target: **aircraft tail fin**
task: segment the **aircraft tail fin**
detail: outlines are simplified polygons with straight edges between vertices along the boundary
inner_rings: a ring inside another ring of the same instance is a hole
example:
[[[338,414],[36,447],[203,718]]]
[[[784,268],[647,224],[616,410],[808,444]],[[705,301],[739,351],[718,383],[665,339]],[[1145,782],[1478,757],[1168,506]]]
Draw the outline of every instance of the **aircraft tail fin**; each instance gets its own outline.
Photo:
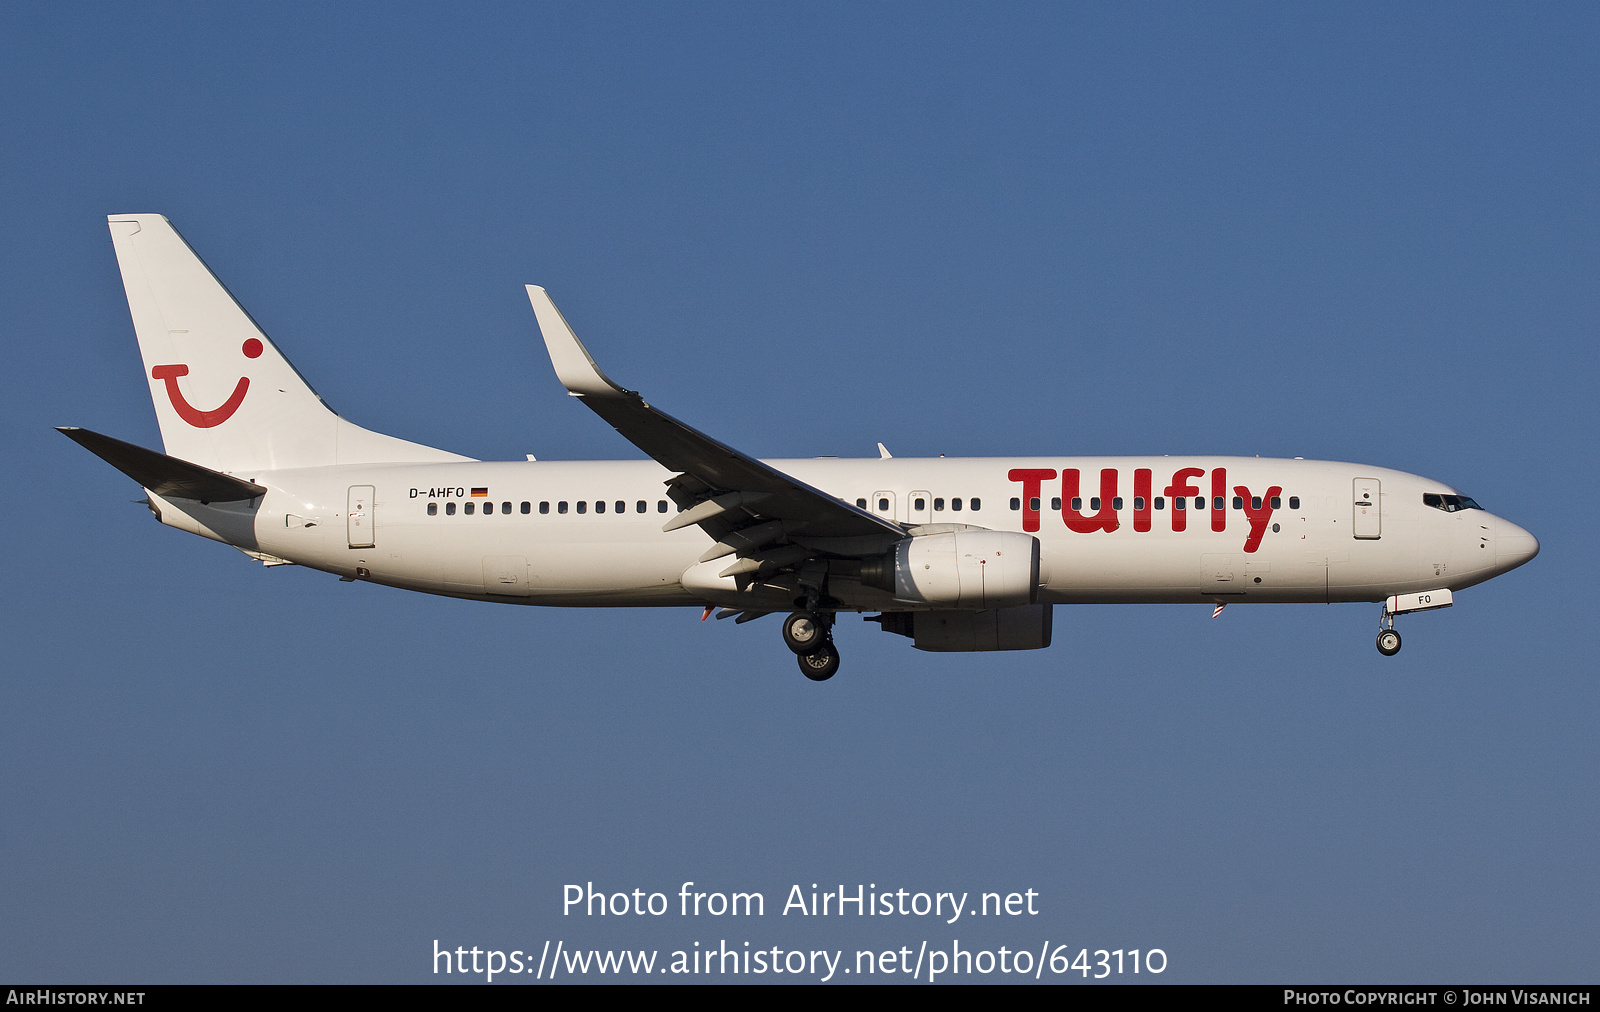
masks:
[[[338,416],[324,403],[167,220],[159,214],[110,215],[108,220],[163,440],[167,454],[221,472],[319,466],[342,463],[451,461],[471,459],[366,430]]]

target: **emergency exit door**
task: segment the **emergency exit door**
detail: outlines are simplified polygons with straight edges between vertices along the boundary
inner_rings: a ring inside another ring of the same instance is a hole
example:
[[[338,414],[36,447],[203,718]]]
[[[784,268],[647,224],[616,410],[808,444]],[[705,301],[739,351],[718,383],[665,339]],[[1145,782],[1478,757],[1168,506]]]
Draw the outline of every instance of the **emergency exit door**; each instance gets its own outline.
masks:
[[[882,490],[874,492],[869,504],[871,512],[891,521],[896,520],[896,493],[888,490]]]

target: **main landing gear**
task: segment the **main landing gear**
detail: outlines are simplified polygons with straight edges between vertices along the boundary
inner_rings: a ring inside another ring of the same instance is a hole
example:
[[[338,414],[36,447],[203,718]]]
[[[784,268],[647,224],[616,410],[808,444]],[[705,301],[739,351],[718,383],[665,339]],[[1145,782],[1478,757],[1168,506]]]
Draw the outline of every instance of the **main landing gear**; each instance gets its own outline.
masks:
[[[830,639],[811,654],[799,655],[797,658],[800,669],[807,678],[816,681],[824,681],[832,677],[838,669],[840,662],[840,655]]]
[[[812,681],[824,681],[835,675],[840,663],[840,655],[833,643],[831,634],[832,618],[830,614],[804,610],[791,613],[784,621],[782,631],[784,641],[795,654],[802,673]]]

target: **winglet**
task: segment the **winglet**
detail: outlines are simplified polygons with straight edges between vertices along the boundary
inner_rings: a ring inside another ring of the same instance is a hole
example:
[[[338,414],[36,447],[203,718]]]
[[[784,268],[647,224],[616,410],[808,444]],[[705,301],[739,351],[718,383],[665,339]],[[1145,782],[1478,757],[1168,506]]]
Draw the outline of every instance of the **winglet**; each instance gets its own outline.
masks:
[[[603,373],[542,287],[529,284],[526,288],[557,376],[572,396],[592,396],[611,397],[631,394],[612,381]]]

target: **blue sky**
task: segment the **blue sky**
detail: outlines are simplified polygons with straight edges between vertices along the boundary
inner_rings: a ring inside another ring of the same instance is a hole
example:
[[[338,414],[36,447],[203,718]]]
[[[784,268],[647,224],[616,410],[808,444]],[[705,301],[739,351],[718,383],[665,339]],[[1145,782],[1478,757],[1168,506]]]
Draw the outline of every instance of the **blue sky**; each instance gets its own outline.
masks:
[[[1600,17],[1582,5],[446,5],[16,6],[0,31],[0,172],[11,224],[0,252],[9,367],[0,376],[11,521],[3,527],[6,664],[0,692],[0,976],[41,981],[428,981],[431,942],[529,951],[549,939],[590,947],[987,945],[1165,949],[1168,981],[1592,981],[1596,974],[1595,544],[1582,504],[1594,500]],[[517,609],[430,598],[254,562],[151,521],[131,483],[50,429],[69,423],[160,446],[104,220],[114,211],[167,214],[334,408],[361,425],[487,459],[638,457],[554,381],[520,286],[544,284],[609,373],[683,419],[758,456],[1001,454],[1228,453],[1362,461],[1446,480],[1541,538],[1537,561],[1403,624],[1405,651],[1387,660],[1373,650],[1375,606],[1099,607],[1058,608],[1052,649],[1011,655],[926,655],[864,623],[840,625],[845,668],[826,686],[803,681],[772,624],[697,623],[698,612]],[[1011,922],[584,920],[560,915],[564,883],[674,893],[683,881],[782,896],[793,883],[1040,892],[1040,915]]]

